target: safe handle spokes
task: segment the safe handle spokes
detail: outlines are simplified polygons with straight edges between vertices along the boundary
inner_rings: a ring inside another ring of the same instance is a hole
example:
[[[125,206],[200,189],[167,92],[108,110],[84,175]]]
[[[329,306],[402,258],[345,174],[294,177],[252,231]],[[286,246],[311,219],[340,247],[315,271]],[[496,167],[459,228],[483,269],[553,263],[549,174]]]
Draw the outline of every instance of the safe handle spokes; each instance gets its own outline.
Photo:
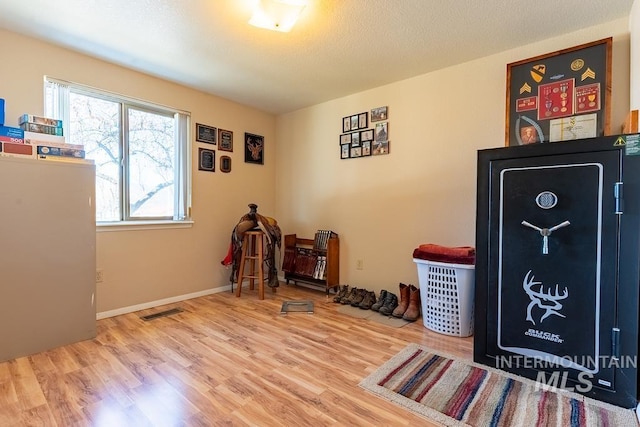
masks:
[[[570,221],[565,221],[554,226],[550,228],[541,228],[534,225],[524,220],[520,223],[525,226],[533,229],[539,232],[543,239],[542,252],[543,256],[548,254],[548,236],[550,236],[552,232],[560,228],[570,225]]]

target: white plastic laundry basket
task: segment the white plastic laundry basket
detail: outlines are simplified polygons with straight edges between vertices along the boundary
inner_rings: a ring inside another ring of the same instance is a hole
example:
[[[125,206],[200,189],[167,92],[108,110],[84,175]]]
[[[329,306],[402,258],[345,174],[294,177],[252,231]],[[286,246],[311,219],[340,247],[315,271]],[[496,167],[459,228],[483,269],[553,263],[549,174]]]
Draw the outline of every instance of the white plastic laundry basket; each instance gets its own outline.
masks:
[[[413,258],[413,261],[417,264],[419,280],[422,314],[424,326],[429,329],[444,334],[465,337],[473,335],[473,316],[475,273],[475,265],[468,265],[437,262]]]

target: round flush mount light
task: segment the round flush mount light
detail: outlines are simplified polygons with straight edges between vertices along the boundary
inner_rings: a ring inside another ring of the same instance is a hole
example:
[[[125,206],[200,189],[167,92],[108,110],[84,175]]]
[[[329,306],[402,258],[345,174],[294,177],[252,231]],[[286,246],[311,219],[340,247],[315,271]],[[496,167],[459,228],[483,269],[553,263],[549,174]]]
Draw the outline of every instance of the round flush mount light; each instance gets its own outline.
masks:
[[[307,0],[258,0],[252,17],[249,22],[252,25],[258,27],[275,31],[285,32],[289,32],[296,22],[300,14],[307,4]]]

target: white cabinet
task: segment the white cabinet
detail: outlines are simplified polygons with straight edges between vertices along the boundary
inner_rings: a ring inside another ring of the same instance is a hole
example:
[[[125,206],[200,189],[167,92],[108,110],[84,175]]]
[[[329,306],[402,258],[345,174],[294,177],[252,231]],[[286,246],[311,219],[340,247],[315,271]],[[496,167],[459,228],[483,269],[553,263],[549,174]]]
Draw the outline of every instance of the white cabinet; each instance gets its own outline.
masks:
[[[95,167],[91,165],[0,157],[0,362],[95,337],[96,333],[95,277],[96,266],[95,189]]]

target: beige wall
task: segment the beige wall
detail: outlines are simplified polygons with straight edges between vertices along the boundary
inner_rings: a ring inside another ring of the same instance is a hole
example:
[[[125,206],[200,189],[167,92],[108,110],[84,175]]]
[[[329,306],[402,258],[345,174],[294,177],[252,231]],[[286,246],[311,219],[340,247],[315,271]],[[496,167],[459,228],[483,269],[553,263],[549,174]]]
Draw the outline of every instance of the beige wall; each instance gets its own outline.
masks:
[[[194,226],[186,229],[99,232],[97,236],[97,266],[104,271],[105,281],[97,285],[97,312],[105,312],[188,294],[203,292],[228,284],[229,271],[219,264],[226,254],[232,229],[240,217],[248,211],[248,204],[255,201],[259,206],[259,212],[273,217],[275,210],[275,191],[274,184],[276,167],[275,134],[275,117],[269,114],[79,54],[9,32],[0,31],[0,47],[4,60],[0,73],[0,98],[6,99],[6,124],[16,126],[19,114],[43,114],[43,76],[47,75],[191,112],[193,128],[197,122],[234,131],[234,153],[228,153],[232,158],[232,172],[228,174],[197,172],[197,147],[213,148],[209,145],[193,142],[192,150],[194,163],[192,199]],[[265,135],[265,166],[245,164],[242,139],[245,131]],[[221,152],[217,152],[217,170]]]
[[[476,159],[478,149],[504,146],[506,63],[613,36],[612,124],[614,132],[618,132],[629,107],[629,41],[627,18],[541,42],[367,91],[280,116],[277,120],[277,216],[285,232],[311,237],[316,229],[329,228],[340,234],[341,242],[341,282],[374,290],[397,289],[398,282],[417,284],[417,271],[412,259],[412,251],[417,245],[428,242],[446,245],[475,245]],[[389,106],[390,155],[341,160],[338,144],[342,117],[369,110],[381,106]],[[364,270],[355,270],[357,259],[364,260]]]
[[[447,245],[475,245],[476,150],[504,145],[505,77],[506,63],[607,37],[614,36],[612,123],[617,130],[629,108],[629,46],[628,23],[625,19],[513,50],[332,101],[274,118],[269,114],[9,32],[0,31],[0,48],[11,63],[0,68],[0,97],[6,99],[7,124],[15,126],[20,113],[43,113],[42,82],[44,74],[192,112],[192,121],[225,128],[234,131],[233,171],[229,174],[193,171],[193,228],[182,229],[100,232],[97,237],[97,266],[104,270],[105,282],[97,285],[98,312],[110,312],[155,301],[204,292],[227,285],[229,272],[219,264],[226,253],[230,232],[251,201],[260,205],[259,212],[278,218],[284,232],[312,238],[315,229],[328,228],[341,234],[341,282],[376,290],[397,288],[398,281],[417,283],[417,273],[410,254],[419,243],[432,242]],[[342,117],[385,105],[389,106],[391,155],[340,161],[338,142]],[[242,138],[245,131],[262,134],[266,140],[265,166],[248,165],[243,163]],[[364,270],[355,270],[356,259],[364,260]],[[195,165],[198,145],[194,140],[192,150]]]

